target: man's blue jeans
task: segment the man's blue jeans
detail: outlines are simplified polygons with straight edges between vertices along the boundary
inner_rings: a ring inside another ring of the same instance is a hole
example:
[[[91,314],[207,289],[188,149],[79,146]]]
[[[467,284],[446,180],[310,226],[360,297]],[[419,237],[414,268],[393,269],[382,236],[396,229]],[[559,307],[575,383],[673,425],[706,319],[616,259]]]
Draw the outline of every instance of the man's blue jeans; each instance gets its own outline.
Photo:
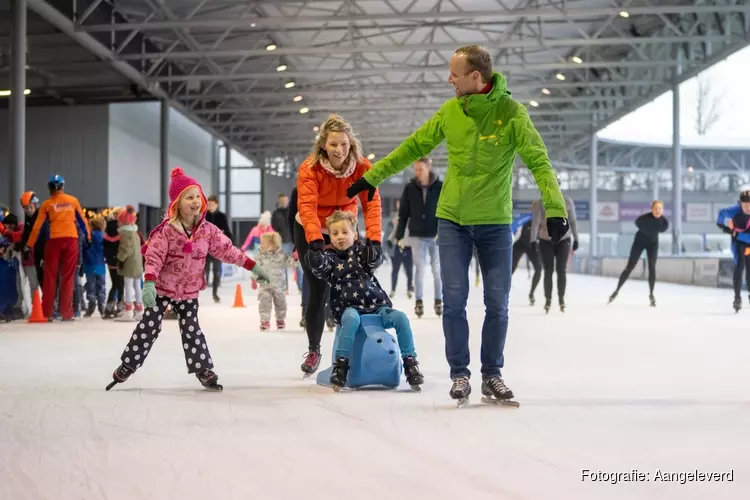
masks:
[[[485,318],[482,330],[481,371],[483,378],[500,375],[504,364],[503,354],[508,326],[508,309],[512,263],[512,236],[509,224],[462,226],[440,218],[438,222],[439,248],[443,289],[443,315],[442,320],[445,339],[446,358],[450,366],[451,379],[461,376],[470,376],[469,327],[467,319],[466,308],[469,291],[469,269],[474,247],[476,248],[484,285]]]
[[[384,328],[388,329],[391,328],[395,329],[401,355],[403,357],[411,355],[416,358],[416,354],[413,341],[413,335],[408,318],[404,312],[387,307],[383,307],[376,312],[382,317]],[[353,347],[355,335],[360,325],[360,314],[356,309],[349,307],[342,313],[339,337],[335,358],[344,357],[350,360],[351,352]]]
[[[429,256],[434,284],[434,300],[442,300],[442,289],[440,265],[437,243],[434,238],[410,237],[414,261],[416,269],[415,286],[415,296],[416,300],[423,300],[424,277],[428,259]]]

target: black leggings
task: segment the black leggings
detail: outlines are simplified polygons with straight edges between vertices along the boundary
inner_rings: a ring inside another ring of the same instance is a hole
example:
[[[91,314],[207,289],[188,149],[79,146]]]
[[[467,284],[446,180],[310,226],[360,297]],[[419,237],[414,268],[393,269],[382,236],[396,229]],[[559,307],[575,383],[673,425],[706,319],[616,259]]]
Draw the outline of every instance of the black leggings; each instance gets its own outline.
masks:
[[[643,250],[646,250],[648,269],[648,280],[650,293],[652,296],[656,279],[656,265],[658,254],[658,242],[645,244],[637,239],[632,244],[628,262],[619,279],[618,285],[615,294],[619,291],[640,259]]]
[[[750,247],[739,242],[732,242],[736,246],[737,260],[734,268],[733,277],[733,283],[736,301],[741,299],[742,282],[743,278],[743,270],[745,273],[746,283],[748,284],[748,288],[750,291],[750,256],[745,256],[745,250]]]
[[[566,286],[566,267],[568,262],[571,246],[571,239],[569,238],[555,244],[546,240],[539,240],[539,246],[544,272],[544,288],[545,298],[549,301],[552,296],[552,285],[553,273],[557,272],[557,284],[558,296],[561,300],[564,298]]]
[[[413,256],[411,247],[406,247],[402,249],[400,247],[396,246],[393,253],[392,262],[392,285],[391,290],[395,292],[398,280],[398,274],[401,267],[403,265],[407,279],[407,291],[413,291]]]
[[[117,297],[117,302],[124,302],[124,278],[121,276],[116,268],[109,267],[109,271],[112,284],[111,288],[108,295],[108,303],[115,303],[115,293]]]
[[[308,250],[308,244],[303,227],[296,221],[294,228],[294,236],[295,244],[300,262],[302,266],[304,275],[303,280],[309,287],[309,296],[307,306],[305,310],[305,328],[308,336],[309,346],[310,350],[319,350],[326,317],[326,304],[329,293],[329,288],[328,283],[315,277],[310,270],[305,259],[305,255]],[[324,239],[327,244],[330,243],[329,237],[324,234]]]
[[[512,253],[512,273],[514,273],[522,256],[525,254],[528,260],[532,265],[534,270],[529,296],[533,296],[536,288],[541,278],[542,267],[539,258],[538,252],[536,251],[534,246],[523,240],[519,240],[513,244]]]

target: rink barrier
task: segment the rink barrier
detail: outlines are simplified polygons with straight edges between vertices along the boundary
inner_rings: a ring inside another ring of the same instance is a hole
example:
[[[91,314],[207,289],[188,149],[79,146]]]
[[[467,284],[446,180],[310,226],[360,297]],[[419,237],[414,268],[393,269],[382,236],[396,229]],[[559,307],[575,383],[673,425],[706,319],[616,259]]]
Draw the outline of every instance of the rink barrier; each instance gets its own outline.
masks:
[[[657,281],[661,282],[711,287],[732,287],[733,259],[724,257],[696,257],[674,256],[659,256],[656,267]],[[629,260],[621,257],[603,257],[573,256],[569,264],[569,272],[618,278]],[[645,256],[632,272],[629,279],[646,280],[648,274]]]

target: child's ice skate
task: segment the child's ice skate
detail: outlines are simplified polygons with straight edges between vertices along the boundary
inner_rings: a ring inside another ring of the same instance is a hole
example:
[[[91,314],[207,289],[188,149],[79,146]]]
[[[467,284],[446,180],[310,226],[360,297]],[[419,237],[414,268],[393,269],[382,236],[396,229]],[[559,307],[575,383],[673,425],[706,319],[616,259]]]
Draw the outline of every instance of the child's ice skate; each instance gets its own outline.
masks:
[[[116,303],[114,302],[108,302],[105,308],[104,313],[102,316],[103,319],[112,319],[116,317],[117,316]]]
[[[270,330],[270,321],[264,320],[266,321],[261,321],[260,329],[262,332],[266,332]]]
[[[505,405],[518,408],[521,405],[517,402],[512,400],[514,396],[512,391],[506,386],[502,378],[498,375],[483,379],[481,390],[483,395],[482,402],[486,404]]]
[[[142,320],[144,312],[144,308],[142,304],[135,304],[134,309],[134,321],[138,322]]]
[[[96,309],[96,305],[93,301],[88,304],[86,312],[85,311],[84,316],[85,318],[89,318],[92,316]]]
[[[559,307],[561,312],[565,312],[565,307],[566,307],[565,303],[564,298],[560,297],[559,300]]]
[[[347,358],[343,357],[338,357],[333,365],[331,375],[329,380],[335,392],[340,392],[341,388],[346,386],[347,377],[349,369],[349,362]]]
[[[216,391],[223,391],[223,386],[220,384],[218,384],[218,376],[213,370],[209,369],[205,369],[196,373],[196,376],[203,387],[209,390]]]
[[[460,376],[452,380],[453,384],[449,394],[452,399],[457,400],[457,407],[462,408],[468,404],[470,394],[472,389],[470,383],[469,378],[465,376]]]
[[[434,304],[434,308],[435,314],[439,317],[441,317],[443,312],[443,307],[442,300],[440,299],[436,299]]]
[[[125,304],[123,314],[115,318],[115,321],[122,322],[134,322],[134,306],[130,303]]]
[[[123,383],[136,371],[125,364],[122,364],[113,372],[112,376],[113,380],[104,390],[108,391],[113,388],[117,383]]]
[[[421,392],[421,386],[424,382],[424,378],[418,368],[419,362],[412,356],[411,355],[403,357],[403,366],[407,382],[413,391],[417,392]]]
[[[551,307],[551,298],[546,298],[544,309],[545,313],[549,313],[549,311]]]
[[[417,299],[415,303],[415,313],[418,318],[422,317],[424,313],[424,309],[423,302],[421,299]]]
[[[277,330],[282,331],[283,329],[284,331],[286,326],[284,320],[277,320],[276,322]]]
[[[311,348],[304,356],[305,360],[301,366],[301,370],[304,372],[303,378],[307,378],[316,372],[319,366],[321,357],[319,347],[317,348]]]
[[[413,290],[409,289],[408,291],[407,289],[407,297],[408,299],[412,299],[414,294]]]
[[[326,324],[328,328],[329,332],[333,332],[336,326],[335,319],[332,317],[327,317],[326,320]]]
[[[742,308],[742,303],[740,298],[738,297],[736,298],[735,298],[733,303],[733,307],[736,313],[738,313]]]
[[[649,297],[650,305],[652,307],[656,307],[656,303],[655,298],[653,294],[652,293]]]
[[[534,306],[535,304],[535,299],[533,295],[534,294],[529,294],[529,300],[530,306]]]
[[[608,305],[613,302],[616,298],[618,294],[618,292],[616,291],[609,297],[608,304]]]

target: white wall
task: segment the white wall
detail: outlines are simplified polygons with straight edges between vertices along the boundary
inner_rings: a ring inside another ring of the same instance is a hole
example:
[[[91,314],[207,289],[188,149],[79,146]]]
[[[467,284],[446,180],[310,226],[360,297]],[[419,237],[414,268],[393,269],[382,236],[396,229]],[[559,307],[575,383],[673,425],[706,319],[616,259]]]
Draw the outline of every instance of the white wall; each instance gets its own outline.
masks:
[[[156,102],[141,103],[115,104],[110,105],[109,139],[109,177],[108,181],[109,201],[111,206],[130,204],[136,205],[140,203],[159,207],[160,200],[160,103]],[[211,188],[212,137],[175,110],[170,110],[169,159],[170,168],[179,166],[200,183],[209,194]]]

